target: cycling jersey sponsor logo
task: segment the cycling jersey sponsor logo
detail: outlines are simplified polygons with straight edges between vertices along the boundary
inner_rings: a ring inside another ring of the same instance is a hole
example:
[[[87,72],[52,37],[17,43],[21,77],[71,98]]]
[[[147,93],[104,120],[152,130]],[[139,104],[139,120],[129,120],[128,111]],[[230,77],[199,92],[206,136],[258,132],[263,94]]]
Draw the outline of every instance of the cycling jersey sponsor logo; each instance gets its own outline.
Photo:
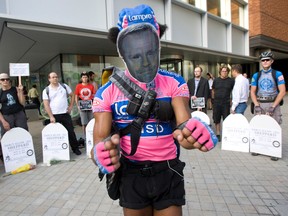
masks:
[[[283,81],[284,80],[284,76],[282,75],[278,77],[278,81]]]
[[[146,22],[146,20],[153,19],[153,16],[150,14],[140,14],[138,15],[128,16],[128,20],[131,21],[136,21],[143,20],[141,21]]]
[[[172,133],[172,129],[170,123],[159,123],[161,124],[154,122],[148,122],[150,123],[145,123],[143,127],[142,128],[141,132],[141,136],[145,137],[156,136],[162,136],[169,135]],[[124,128],[130,124],[128,123],[120,123],[118,122],[116,123],[119,128]],[[130,134],[127,135],[130,136]]]
[[[100,101],[98,100],[96,99],[98,98],[94,98],[93,102],[93,106],[97,106],[100,105]]]

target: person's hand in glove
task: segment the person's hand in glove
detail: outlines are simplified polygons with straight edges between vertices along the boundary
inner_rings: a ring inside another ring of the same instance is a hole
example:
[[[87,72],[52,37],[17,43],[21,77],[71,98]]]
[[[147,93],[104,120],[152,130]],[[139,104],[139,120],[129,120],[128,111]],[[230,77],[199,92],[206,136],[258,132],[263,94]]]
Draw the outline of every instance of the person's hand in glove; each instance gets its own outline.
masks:
[[[255,114],[259,115],[260,114],[264,114],[265,113],[263,109],[259,106],[255,106],[255,109],[254,107]]]
[[[119,158],[120,160],[118,147],[120,140],[119,134],[115,134],[111,137],[109,137],[102,141],[94,145],[94,146],[91,151],[91,155],[94,162],[99,168],[103,174],[106,174],[111,173],[118,169],[120,166]]]
[[[273,106],[269,107],[266,113],[266,115],[268,115],[272,116],[274,113],[275,107],[271,107]]]
[[[183,123],[177,127],[173,134],[174,134],[174,138],[178,140],[179,142],[183,142],[185,139],[187,143],[187,145],[181,145],[185,148],[190,149],[196,148],[200,150],[201,151],[206,152],[214,148],[217,144],[218,140],[215,134],[209,125],[199,119],[199,118],[195,117],[194,118],[190,118],[187,122]]]

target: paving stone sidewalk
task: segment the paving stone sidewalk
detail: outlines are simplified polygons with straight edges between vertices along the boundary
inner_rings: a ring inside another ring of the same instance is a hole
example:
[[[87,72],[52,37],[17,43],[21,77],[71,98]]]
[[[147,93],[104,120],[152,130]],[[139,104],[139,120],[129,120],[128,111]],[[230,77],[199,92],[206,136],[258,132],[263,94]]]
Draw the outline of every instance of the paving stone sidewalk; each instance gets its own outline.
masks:
[[[288,215],[288,136],[287,132],[288,124],[288,102],[281,108],[284,116],[282,125],[283,143],[283,158],[277,161],[271,161],[270,157],[264,156],[253,157],[249,153],[245,153],[221,150],[221,142],[212,152],[204,153],[197,150],[181,150],[181,159],[186,162],[185,175],[186,198],[187,202],[183,209],[183,216],[242,216],[271,215],[284,216]],[[24,216],[37,215],[52,216],[57,215],[82,216],[86,215],[113,216],[123,215],[122,210],[118,205],[118,201],[112,201],[107,195],[104,182],[99,182],[97,169],[82,149],[83,155],[77,156],[71,152],[71,162],[65,162],[48,167],[42,164],[41,132],[44,126],[41,121],[29,122],[30,131],[32,135],[37,157],[37,168],[28,172],[6,177],[0,177],[0,215],[19,215]],[[245,114],[249,121],[252,117],[248,107]],[[81,129],[78,125],[75,129],[78,137],[81,136]],[[4,168],[3,163],[0,167],[0,175],[4,175]],[[212,116],[211,110],[207,115]]]

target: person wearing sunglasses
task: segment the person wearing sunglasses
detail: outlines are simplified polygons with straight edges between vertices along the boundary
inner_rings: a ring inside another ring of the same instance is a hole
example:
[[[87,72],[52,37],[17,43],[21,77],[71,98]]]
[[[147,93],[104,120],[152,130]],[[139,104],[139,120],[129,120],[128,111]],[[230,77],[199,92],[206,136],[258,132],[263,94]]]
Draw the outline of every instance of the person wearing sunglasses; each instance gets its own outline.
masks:
[[[285,81],[282,72],[272,69],[271,65],[273,64],[274,60],[274,56],[271,51],[261,52],[261,54],[259,57],[262,68],[261,72],[256,72],[253,76],[251,82],[251,98],[253,103],[255,104],[254,109],[254,115],[264,114],[272,116],[280,125],[282,122],[280,104],[284,97],[286,93]],[[271,160],[277,161],[279,159],[272,156]],[[255,156],[259,154],[253,153],[251,155]]]
[[[0,111],[0,121],[1,133],[1,137],[9,130],[15,127],[20,127],[28,131],[28,127],[26,115],[24,109],[25,102],[25,98],[23,92],[23,87],[24,86],[20,85],[17,87],[12,86],[11,83],[9,75],[5,73],[1,73],[0,76],[0,82],[1,86],[0,95],[0,102],[1,106]],[[0,149],[0,157],[2,160],[2,149]]]

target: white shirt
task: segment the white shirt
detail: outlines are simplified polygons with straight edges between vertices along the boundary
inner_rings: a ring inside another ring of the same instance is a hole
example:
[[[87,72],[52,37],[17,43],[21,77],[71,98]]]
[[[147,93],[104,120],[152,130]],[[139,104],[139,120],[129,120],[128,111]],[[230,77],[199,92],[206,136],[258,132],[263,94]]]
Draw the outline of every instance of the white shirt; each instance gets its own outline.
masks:
[[[213,83],[213,79],[211,77],[208,81],[209,85],[209,89],[212,90]]]
[[[246,78],[241,74],[239,74],[235,79],[235,83],[232,92],[232,105],[231,110],[234,111],[236,107],[237,107],[239,103],[247,102],[248,101],[249,93],[249,80]]]
[[[59,84],[57,89],[51,88],[50,84],[48,87],[49,89],[49,98],[46,92],[46,89],[43,90],[42,95],[43,100],[49,100],[50,107],[53,114],[62,114],[67,113],[68,107],[68,102],[67,93],[69,94],[73,91],[71,89],[68,85],[64,84],[66,86],[66,90]],[[67,92],[66,91],[67,89]]]

